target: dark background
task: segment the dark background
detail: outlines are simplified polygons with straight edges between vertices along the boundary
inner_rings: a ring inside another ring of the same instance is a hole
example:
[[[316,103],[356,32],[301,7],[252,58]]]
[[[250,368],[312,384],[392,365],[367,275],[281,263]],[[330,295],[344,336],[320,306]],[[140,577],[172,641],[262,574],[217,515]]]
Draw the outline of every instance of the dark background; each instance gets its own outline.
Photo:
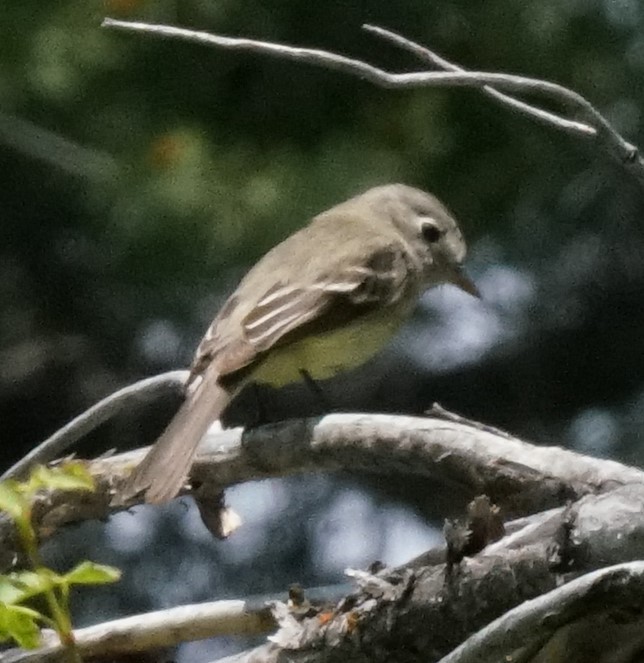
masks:
[[[224,297],[254,260],[316,212],[372,185],[398,180],[433,191],[453,209],[470,242],[469,270],[485,295],[481,303],[447,287],[424,296],[414,320],[381,356],[356,373],[324,387],[340,409],[420,413],[433,402],[539,442],[565,445],[590,453],[642,464],[644,284],[644,196],[642,190],[592,145],[503,110],[475,91],[455,89],[400,91],[378,89],[354,78],[298,64],[100,29],[103,16],[158,22],[340,51],[400,71],[419,67],[411,57],[360,31],[365,21],[397,30],[469,68],[525,74],[560,82],[587,96],[629,140],[643,145],[641,114],[644,103],[644,9],[637,0],[503,0],[436,2],[401,0],[244,2],[109,0],[105,3],[25,0],[2,3],[0,29],[0,415],[4,466],[95,401],[134,379],[187,365],[200,337]],[[163,510],[148,508],[65,533],[47,548],[51,563],[63,566],[84,557],[120,565],[127,573],[119,586],[78,596],[79,623],[187,601],[281,591],[293,580],[313,586],[341,580],[344,567],[365,565],[376,558],[399,564],[436,541],[435,525],[462,505],[446,488],[411,479],[347,476],[308,476],[238,487],[228,497],[246,523],[228,542],[213,542],[185,500]],[[136,412],[89,439],[86,452],[149,443],[170,409],[163,403],[153,412]],[[320,408],[307,392],[267,395],[274,417],[308,413]],[[206,660],[244,644],[218,641],[184,648],[184,660]]]

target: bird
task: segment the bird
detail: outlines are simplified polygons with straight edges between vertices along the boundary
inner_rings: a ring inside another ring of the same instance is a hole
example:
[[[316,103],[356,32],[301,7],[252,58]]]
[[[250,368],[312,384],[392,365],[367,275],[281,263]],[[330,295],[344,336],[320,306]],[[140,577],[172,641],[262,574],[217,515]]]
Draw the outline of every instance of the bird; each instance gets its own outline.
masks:
[[[145,492],[146,503],[159,504],[173,499],[184,486],[199,441],[243,387],[250,383],[267,384],[278,387],[300,380],[304,374],[318,381],[362,364],[386,344],[412,312],[417,299],[426,289],[449,283],[478,298],[478,289],[461,267],[466,255],[466,244],[458,224],[448,208],[433,195],[402,183],[374,187],[321,213],[269,251],[251,268],[218,312],[196,350],[186,383],[184,402],[151,449],[126,480],[121,492],[126,500]]]

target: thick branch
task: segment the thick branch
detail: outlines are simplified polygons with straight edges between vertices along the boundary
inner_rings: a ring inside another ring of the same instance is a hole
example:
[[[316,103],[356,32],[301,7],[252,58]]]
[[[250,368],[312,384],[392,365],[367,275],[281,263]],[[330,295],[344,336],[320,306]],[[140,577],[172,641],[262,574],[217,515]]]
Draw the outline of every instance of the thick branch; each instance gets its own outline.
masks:
[[[464,420],[381,415],[337,414],[319,418],[287,421],[246,431],[236,429],[208,433],[203,439],[191,473],[192,480],[212,494],[229,486],[247,481],[313,471],[349,470],[382,474],[420,475],[459,488],[464,499],[479,494],[486,494],[509,513],[527,513],[539,511],[589,493],[600,492],[619,485],[644,482],[644,472],[616,462],[588,457],[556,447],[535,446],[489,428]],[[91,471],[108,487],[117,488],[145,451],[133,452],[91,462]]]
[[[538,447],[473,422],[435,417],[422,418],[386,415],[344,415],[288,421],[243,432],[239,429],[208,433],[202,442],[191,475],[195,483],[207,495],[241,482],[296,473],[342,470],[387,474],[418,475],[446,484],[461,492],[464,502],[476,494],[486,494],[509,514],[533,513],[590,494],[604,492],[618,486],[644,484],[644,472],[612,461],[591,458],[555,447]],[[134,505],[135,500],[122,505],[114,499],[119,487],[146,450],[90,461],[90,470],[98,481],[95,494],[57,492],[43,497],[33,508],[34,521],[44,537],[66,523],[106,517],[113,511]],[[16,551],[11,522],[0,519],[0,563],[7,563]]]
[[[397,660],[403,646],[407,663],[437,661],[444,663],[496,663],[505,659],[519,662],[600,661],[601,648],[614,655],[618,643],[628,651],[643,645],[644,563],[638,561],[579,575],[593,568],[566,558],[566,541],[572,539],[581,549],[591,545],[595,536],[590,521],[568,532],[569,516],[562,514],[558,522],[561,536],[543,539],[533,545],[488,549],[449,572],[444,565],[392,572],[385,571],[372,578],[363,573],[360,591],[339,608],[331,621],[296,623],[286,615],[279,620],[281,628],[268,645],[225,659],[220,663],[276,663],[287,659],[305,663],[361,663]],[[577,650],[560,646],[565,641],[578,646],[585,637],[591,648],[596,647],[597,657],[569,658]],[[596,642],[596,629],[600,624],[605,628],[600,631],[602,643]]]
[[[596,663],[630,661],[633,654],[644,647],[644,562],[638,561],[602,569],[584,576],[566,585],[525,603],[503,615],[460,645],[456,650],[441,659],[439,663],[496,663],[501,660],[524,661],[547,661],[551,663],[586,660],[592,660]],[[584,657],[591,654],[592,659]]]
[[[418,654],[405,660],[432,661],[444,656],[470,635],[470,646],[499,655],[499,646],[511,654],[522,647],[532,652],[548,645],[548,638],[563,637],[563,629],[574,623],[614,612],[617,606],[627,606],[634,620],[640,619],[630,598],[635,597],[642,603],[640,585],[625,588],[626,576],[620,594],[603,593],[618,587],[613,576],[609,584],[595,582],[597,573],[578,577],[602,566],[639,558],[644,554],[644,486],[627,486],[601,496],[587,496],[572,507],[555,510],[450,569],[443,562],[412,565],[376,574],[353,573],[359,589],[337,605],[346,588],[332,588],[306,596],[313,601],[324,601],[324,620],[316,614],[305,619],[283,609],[276,612],[280,629],[271,639],[271,643],[233,660],[282,661],[285,650],[297,661],[394,661],[396,649],[403,640],[410,651]],[[224,601],[169,609],[78,630],[77,637],[82,654],[111,654],[175,645],[186,640],[243,633],[264,633],[276,626],[265,610],[265,599],[246,601]],[[35,653],[14,653],[6,661],[48,661],[59,651],[53,643]],[[500,638],[509,623],[519,634],[511,640]],[[492,657],[467,660],[491,661],[503,659]],[[621,624],[630,619],[629,614],[620,614]],[[548,592],[552,592],[527,604],[523,602]],[[510,622],[499,621],[485,628],[496,617]],[[538,630],[530,625],[542,620]],[[562,583],[572,580],[566,587],[557,589]]]

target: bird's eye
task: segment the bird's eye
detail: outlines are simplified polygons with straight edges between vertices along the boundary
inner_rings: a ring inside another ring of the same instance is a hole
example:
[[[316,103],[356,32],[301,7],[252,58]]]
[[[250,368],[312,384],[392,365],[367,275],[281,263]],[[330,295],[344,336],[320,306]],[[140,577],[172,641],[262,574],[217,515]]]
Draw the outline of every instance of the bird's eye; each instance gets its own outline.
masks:
[[[436,242],[440,239],[441,235],[441,231],[432,223],[424,223],[421,227],[421,232],[424,240],[429,243],[432,244]]]

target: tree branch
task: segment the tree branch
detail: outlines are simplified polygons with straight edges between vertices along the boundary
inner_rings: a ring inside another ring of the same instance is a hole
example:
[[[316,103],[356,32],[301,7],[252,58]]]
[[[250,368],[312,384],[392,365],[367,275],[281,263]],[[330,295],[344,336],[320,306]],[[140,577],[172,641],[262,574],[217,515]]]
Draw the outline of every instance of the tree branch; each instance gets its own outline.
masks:
[[[391,415],[332,414],[319,419],[292,420],[243,432],[237,430],[208,435],[202,441],[192,474],[194,481],[224,488],[237,482],[310,471],[346,469],[382,474],[420,475],[458,487],[464,497],[485,494],[512,513],[529,513],[560,505],[563,501],[616,486],[644,482],[644,472],[616,462],[592,458],[556,447],[535,446],[508,435],[462,418],[458,421],[436,417],[423,418]]]
[[[74,631],[75,640],[80,655],[84,657],[99,656],[104,657],[178,645],[182,642],[226,635],[256,635],[265,634],[275,628],[275,622],[265,601],[224,600],[213,602],[181,606],[106,622]],[[56,635],[50,631],[46,631],[43,646],[35,650],[15,650],[1,654],[3,663],[41,663],[65,660],[65,648],[61,646]]]
[[[571,522],[563,511],[557,519],[559,532],[528,545],[512,546],[499,542],[450,570],[444,565],[383,571],[374,576],[362,573],[356,575],[360,589],[337,607],[331,620],[296,623],[287,614],[277,615],[280,629],[271,639],[271,643],[224,659],[219,663],[277,663],[289,658],[302,663],[354,663],[396,660],[402,645],[408,662],[493,663],[507,659],[519,663],[605,661],[598,653],[609,651],[612,656],[622,645],[627,652],[642,646],[644,639],[644,562],[631,562],[593,571],[593,565],[567,557],[566,548],[570,541],[583,550],[605,537],[592,526],[599,516],[603,526],[609,526],[610,512],[599,507],[586,523]],[[598,656],[574,657],[585,637],[588,650]],[[632,514],[632,509],[621,512],[620,521]],[[613,663],[631,659],[608,658]],[[561,647],[562,641],[577,647]]]
[[[644,645],[644,562],[638,561],[606,568],[585,575],[561,587],[518,606],[497,619],[461,644],[457,649],[441,659],[439,663],[496,663],[503,660],[526,662],[536,660],[550,662],[577,660],[592,660],[596,663],[609,660],[615,663],[632,660],[631,656]],[[592,658],[578,658],[579,652],[592,653]]]
[[[503,93],[486,84],[482,89],[486,95],[522,114],[548,125],[553,125],[558,128],[574,135],[595,136],[598,132],[589,124],[570,120],[560,115],[538,108],[510,95]],[[365,24],[363,29],[384,39],[412,53],[422,61],[426,62],[446,71],[462,72],[467,70],[450,62],[435,52],[392,31],[376,26]]]
[[[616,462],[588,457],[559,448],[534,446],[493,429],[459,418],[456,422],[440,411],[441,416],[424,418],[387,415],[336,414],[320,418],[287,421],[246,431],[235,429],[209,432],[202,441],[191,474],[199,495],[211,495],[229,486],[247,481],[296,473],[343,470],[420,476],[449,485],[460,492],[464,502],[479,494],[486,494],[509,514],[534,513],[586,495],[605,492],[615,487],[644,484],[644,472]],[[42,537],[49,536],[66,523],[105,518],[114,511],[133,506],[137,501],[119,502],[119,487],[146,451],[142,450],[90,461],[89,469],[96,479],[96,493],[58,492],[45,495],[33,507],[34,523]],[[16,553],[13,526],[7,518],[0,520],[0,565],[8,565]],[[116,392],[141,395],[142,383],[137,383],[130,392]],[[159,384],[153,380],[147,384],[155,391]],[[124,396],[119,402],[129,402]]]
[[[625,576],[589,574],[599,567],[642,557],[644,536],[644,485],[621,487],[602,496],[588,495],[573,506],[548,513],[451,568],[442,561],[411,564],[377,573],[351,572],[358,588],[347,597],[347,589],[341,586],[306,592],[306,598],[323,607],[295,614],[284,605],[273,610],[279,629],[268,644],[230,659],[280,661],[286,650],[300,661],[390,661],[401,637],[418,656],[408,661],[438,660],[469,636],[468,661],[494,662],[521,649],[532,652],[549,645],[549,638],[562,637],[571,623],[589,630],[588,619],[609,619],[616,612],[624,625],[642,618],[635,608],[643,603],[641,561],[625,568],[638,572]],[[108,655],[176,645],[183,641],[221,635],[265,633],[277,626],[266,610],[266,597],[240,601],[224,601],[173,608],[81,629],[76,634],[82,655]],[[39,651],[4,654],[7,663],[49,661],[60,651],[56,642],[49,642]],[[461,663],[454,652],[447,661]],[[625,615],[618,610],[626,605]],[[644,629],[638,628],[640,640]]]
[[[564,86],[544,80],[502,73],[470,72],[450,63],[431,51],[392,32],[370,25],[364,26],[368,31],[378,35],[449,71],[431,72],[392,73],[363,61],[323,50],[296,47],[250,39],[229,37],[165,25],[122,21],[105,17],[103,27],[148,33],[165,38],[175,38],[222,48],[262,54],[314,65],[352,75],[384,88],[453,87],[469,87],[480,88],[514,110],[530,116],[561,130],[595,140],[598,146],[613,157],[644,186],[644,162],[636,146],[625,140],[590,102],[578,93]],[[502,93],[498,89],[516,94],[541,96],[562,105],[584,120],[580,122],[575,118],[566,118]]]
[[[32,466],[53,461],[69,451],[78,440],[87,435],[116,414],[125,410],[134,402],[144,402],[157,400],[164,393],[170,392],[174,393],[181,392],[189,371],[173,371],[145,379],[123,388],[103,399],[74,419],[32,450],[19,461],[1,475],[0,480],[11,478],[19,478],[25,475]]]

